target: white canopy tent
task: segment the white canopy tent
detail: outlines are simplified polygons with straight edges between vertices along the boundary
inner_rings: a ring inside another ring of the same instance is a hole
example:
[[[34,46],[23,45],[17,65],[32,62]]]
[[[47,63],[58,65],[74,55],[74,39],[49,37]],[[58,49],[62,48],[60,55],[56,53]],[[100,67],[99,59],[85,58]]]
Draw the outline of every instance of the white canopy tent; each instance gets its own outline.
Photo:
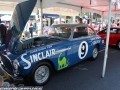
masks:
[[[53,21],[60,21],[60,18],[58,18]],[[61,21],[65,22],[65,19],[63,18],[61,18]]]
[[[109,7],[109,3],[108,1],[110,0],[50,0],[52,1],[46,0],[37,0],[37,2],[36,7],[40,8],[41,7],[40,5],[40,1],[42,1],[42,8],[56,7],[60,7],[67,8],[75,10],[79,12],[92,12],[97,13],[104,16],[108,15]],[[112,14],[119,14],[120,12],[120,11],[117,7],[117,3],[113,3],[112,10]],[[28,1],[26,0],[0,0],[0,1],[9,2],[15,2],[20,3],[18,2]]]
[[[62,0],[58,2],[56,2],[53,4],[52,4],[49,6],[47,7],[63,7],[73,9],[80,12],[92,12],[97,13],[104,16],[108,15],[109,9],[109,2],[108,1],[110,0],[63,0],[65,1]],[[120,12],[120,11],[117,7],[117,3],[112,3],[112,14],[119,14]]]
[[[11,16],[7,15],[5,15],[1,17],[0,16],[1,20],[2,21],[10,21],[11,20]]]
[[[120,11],[117,7],[117,3],[112,3],[112,1],[110,0],[50,0],[52,1],[48,0],[38,0],[38,3],[37,1],[36,7],[40,8],[39,10],[39,14],[42,16],[42,8],[55,7],[63,7],[68,8],[81,12],[92,12],[97,13],[103,16],[107,15],[109,16],[108,21],[108,30],[107,34],[106,47],[104,59],[103,70],[102,77],[104,77],[105,72],[106,64],[108,53],[108,44],[109,40],[110,24],[111,12],[112,10],[112,14],[115,14],[120,13]],[[24,1],[26,0],[4,0],[5,1],[20,2]],[[41,22],[41,27],[42,26],[42,22]],[[41,17],[41,21],[42,21],[42,17]],[[2,1],[4,1],[2,0],[0,0]],[[109,11],[109,15],[108,13]],[[41,28],[42,31],[42,27]]]

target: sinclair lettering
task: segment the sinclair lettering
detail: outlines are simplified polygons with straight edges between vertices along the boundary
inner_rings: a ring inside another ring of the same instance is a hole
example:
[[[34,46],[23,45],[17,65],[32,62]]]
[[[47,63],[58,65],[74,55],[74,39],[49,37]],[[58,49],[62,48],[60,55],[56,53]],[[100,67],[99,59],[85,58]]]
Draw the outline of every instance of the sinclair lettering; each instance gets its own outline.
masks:
[[[23,68],[25,69],[29,69],[30,68],[32,63],[36,62],[49,57],[55,55],[55,49],[50,49],[52,50],[46,50],[46,52],[45,53],[41,52],[31,55],[30,56],[30,60],[25,59],[25,56],[27,56],[27,53],[22,54],[21,56],[21,60],[27,64],[28,65]]]

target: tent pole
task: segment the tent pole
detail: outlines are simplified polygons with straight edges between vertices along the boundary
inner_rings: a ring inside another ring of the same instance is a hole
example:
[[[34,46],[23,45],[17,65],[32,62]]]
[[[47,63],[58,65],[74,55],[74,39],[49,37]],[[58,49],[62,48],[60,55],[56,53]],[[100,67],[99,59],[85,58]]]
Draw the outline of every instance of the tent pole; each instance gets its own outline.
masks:
[[[102,11],[102,28],[103,28],[104,17],[103,13],[104,15],[104,11]],[[101,30],[102,30],[103,29],[101,29]]]
[[[108,56],[108,47],[109,41],[110,31],[111,23],[110,19],[111,19],[112,5],[112,0],[109,0],[109,12],[108,17],[109,15],[108,20],[108,24],[107,33],[106,42],[105,53],[104,58],[103,69],[102,76],[104,79],[105,74],[106,64]]]
[[[43,20],[42,15],[43,17],[42,6],[42,0],[40,0],[40,4],[39,13],[40,22],[41,26],[40,24],[41,27],[39,32],[39,36],[42,35],[43,25]]]
[[[81,18],[83,18],[83,14],[82,9],[84,7],[81,7]]]

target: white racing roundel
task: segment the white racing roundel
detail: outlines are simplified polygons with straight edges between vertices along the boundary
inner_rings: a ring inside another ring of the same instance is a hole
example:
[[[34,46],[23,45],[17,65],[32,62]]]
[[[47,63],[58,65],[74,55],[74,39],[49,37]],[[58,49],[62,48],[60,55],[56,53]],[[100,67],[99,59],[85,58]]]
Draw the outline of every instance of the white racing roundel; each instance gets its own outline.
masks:
[[[80,59],[82,59],[87,55],[88,51],[88,43],[85,41],[84,41],[80,43],[78,51],[78,55]]]

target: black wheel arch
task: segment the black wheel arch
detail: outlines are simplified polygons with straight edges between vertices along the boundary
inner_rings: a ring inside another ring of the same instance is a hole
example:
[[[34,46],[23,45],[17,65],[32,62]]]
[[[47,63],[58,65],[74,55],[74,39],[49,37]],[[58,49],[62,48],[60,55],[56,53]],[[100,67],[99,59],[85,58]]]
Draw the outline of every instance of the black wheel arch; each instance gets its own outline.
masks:
[[[35,66],[40,63],[42,62],[46,62],[50,64],[52,66],[53,70],[55,70],[55,66],[53,62],[49,59],[44,59],[40,61],[35,65]]]
[[[97,43],[95,47],[99,48],[97,49],[100,50],[100,48],[99,43],[98,45]]]

